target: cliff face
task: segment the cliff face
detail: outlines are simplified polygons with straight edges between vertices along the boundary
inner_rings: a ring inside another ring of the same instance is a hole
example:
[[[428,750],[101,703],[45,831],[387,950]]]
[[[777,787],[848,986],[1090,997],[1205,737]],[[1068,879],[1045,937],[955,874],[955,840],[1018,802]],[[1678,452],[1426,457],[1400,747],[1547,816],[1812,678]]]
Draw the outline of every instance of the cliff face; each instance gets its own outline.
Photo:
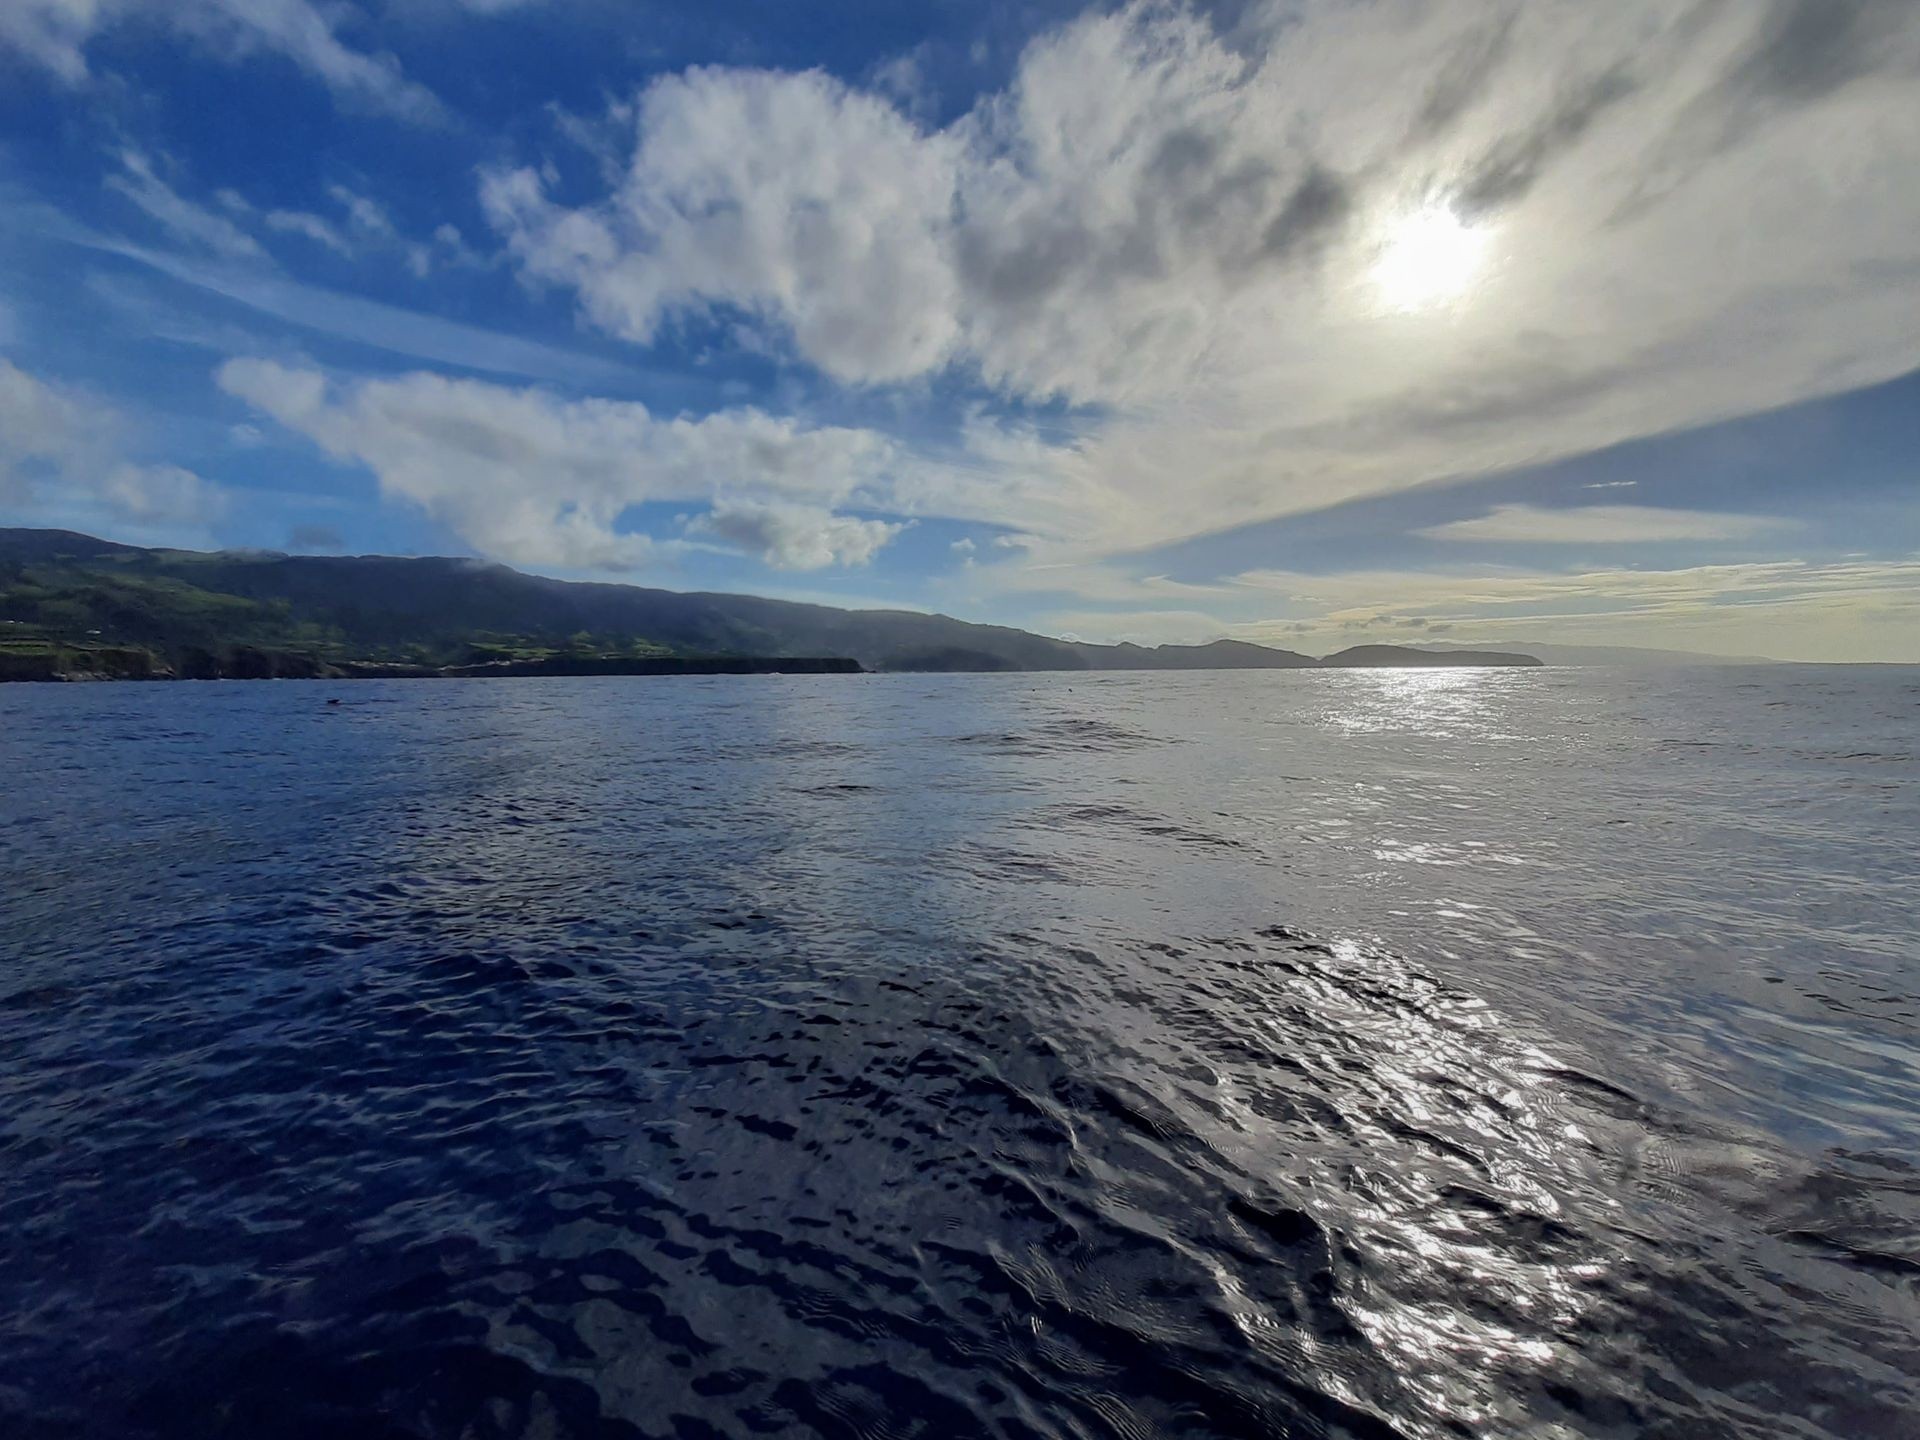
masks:
[[[122,647],[69,648],[62,645],[24,649],[0,647],[0,681],[49,681],[99,679],[172,679],[172,673],[148,650]]]

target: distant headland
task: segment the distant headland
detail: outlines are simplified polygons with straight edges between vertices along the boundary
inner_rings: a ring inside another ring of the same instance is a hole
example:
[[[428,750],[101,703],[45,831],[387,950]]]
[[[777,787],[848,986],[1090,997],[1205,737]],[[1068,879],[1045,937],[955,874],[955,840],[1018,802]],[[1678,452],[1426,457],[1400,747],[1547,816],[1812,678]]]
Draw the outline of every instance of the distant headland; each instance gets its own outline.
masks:
[[[1200,645],[1095,645],[908,610],[853,610],[730,594],[677,592],[619,584],[557,581],[470,559],[300,556],[254,551],[201,552],[135,547],[58,530],[0,529],[0,680],[287,678],[467,678],[483,676],[1182,670],[1539,665],[1529,653],[1362,645],[1322,658],[1231,639]]]

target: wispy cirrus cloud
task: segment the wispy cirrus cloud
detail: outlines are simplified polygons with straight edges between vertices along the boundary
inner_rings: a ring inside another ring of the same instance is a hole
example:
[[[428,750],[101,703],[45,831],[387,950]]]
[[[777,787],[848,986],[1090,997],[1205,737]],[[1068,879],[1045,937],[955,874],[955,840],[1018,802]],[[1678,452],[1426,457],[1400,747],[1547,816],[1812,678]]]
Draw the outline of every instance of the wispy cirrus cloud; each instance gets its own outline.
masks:
[[[267,228],[279,233],[299,235],[342,256],[350,256],[354,253],[352,244],[335,224],[324,217],[311,212],[276,209],[263,213],[261,220]]]
[[[122,195],[159,224],[173,238],[192,247],[231,259],[263,260],[266,254],[256,240],[226,216],[186,198],[159,176],[151,158],[140,151],[128,150],[121,152],[121,172],[109,174],[103,184]]]
[[[1708,543],[1753,540],[1795,529],[1795,523],[1774,517],[1640,506],[1588,506],[1554,509],[1522,504],[1499,505],[1481,516],[1443,523],[1417,532],[1427,538],[1463,542],[1534,544],[1542,545],[1704,542]]]
[[[625,386],[644,370],[568,347],[528,338],[509,329],[468,323],[300,280],[266,259],[136,242],[86,225],[0,180],[0,206],[17,234],[44,244],[76,247],[130,261],[170,280],[241,306],[284,324],[428,363],[584,387]],[[208,342],[243,348],[230,326],[202,326]],[[253,216],[254,208],[237,195],[224,198],[221,207],[230,214]],[[211,208],[175,194],[199,216],[213,215]],[[459,243],[458,233],[450,228],[437,240],[449,246]],[[184,238],[178,227],[167,227],[170,239]]]
[[[445,110],[430,90],[407,78],[391,54],[352,48],[339,37],[340,8],[304,0],[9,0],[0,7],[0,45],[42,66],[68,85],[80,86],[93,75],[89,52],[95,38],[112,31],[143,26],[164,27],[217,56],[241,58],[262,53],[288,60],[327,87],[341,104],[421,122],[439,122]]]
[[[1271,570],[1242,572],[1231,583],[1316,607],[1324,619],[1363,621],[1382,614],[1432,614],[1461,619],[1465,614],[1589,602],[1613,608],[1781,599],[1812,594],[1897,597],[1920,606],[1920,557],[1897,560],[1774,561],[1697,565],[1663,569],[1600,569],[1566,573],[1512,568],[1451,571],[1357,571],[1326,575]]]
[[[416,279],[424,279],[441,267],[486,268],[492,262],[470,249],[458,228],[445,221],[435,227],[430,239],[418,240],[405,234],[378,200],[337,183],[327,186],[327,196],[339,213],[331,217],[310,211],[279,208],[260,210],[231,188],[220,192],[218,198],[232,216],[258,224],[270,233],[299,236],[345,259],[360,259],[383,255],[400,258]]]

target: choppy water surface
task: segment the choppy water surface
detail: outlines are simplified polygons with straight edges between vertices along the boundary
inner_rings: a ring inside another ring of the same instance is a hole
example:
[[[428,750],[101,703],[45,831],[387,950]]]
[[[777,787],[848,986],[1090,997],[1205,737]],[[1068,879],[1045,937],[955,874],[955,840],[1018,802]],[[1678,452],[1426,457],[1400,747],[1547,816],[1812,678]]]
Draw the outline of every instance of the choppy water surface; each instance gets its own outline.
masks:
[[[1895,1436],[1920,1432],[1920,677],[1913,671],[1782,669],[1654,674],[1568,670],[4,687],[0,705],[0,1429],[13,1436],[1588,1436]]]

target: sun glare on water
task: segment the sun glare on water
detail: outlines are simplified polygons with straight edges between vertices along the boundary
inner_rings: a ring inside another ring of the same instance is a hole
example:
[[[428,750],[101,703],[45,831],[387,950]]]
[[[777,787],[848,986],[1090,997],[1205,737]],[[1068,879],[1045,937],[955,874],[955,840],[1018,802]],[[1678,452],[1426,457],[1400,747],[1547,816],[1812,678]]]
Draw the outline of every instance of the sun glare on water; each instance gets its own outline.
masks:
[[[1370,277],[1383,309],[1412,313],[1450,305],[1466,297],[1485,269],[1488,232],[1463,223],[1449,207],[1430,206],[1405,214],[1390,225]]]

